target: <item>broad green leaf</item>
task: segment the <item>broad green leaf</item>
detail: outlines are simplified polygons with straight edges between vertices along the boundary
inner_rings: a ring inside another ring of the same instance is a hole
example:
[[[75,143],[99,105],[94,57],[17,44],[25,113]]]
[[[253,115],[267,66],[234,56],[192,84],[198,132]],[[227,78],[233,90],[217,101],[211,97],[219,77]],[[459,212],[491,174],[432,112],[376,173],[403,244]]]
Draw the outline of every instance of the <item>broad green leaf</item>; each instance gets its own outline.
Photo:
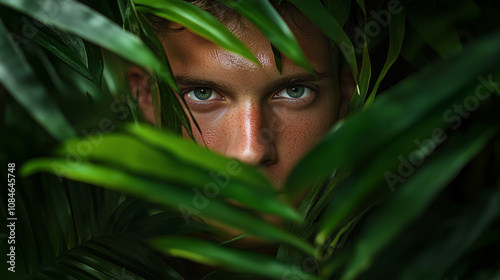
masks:
[[[108,262],[109,268],[105,268],[101,271],[105,272],[116,279],[125,278],[134,276],[140,279],[183,279],[181,276],[159,257],[155,256],[157,252],[149,246],[145,245],[143,240],[138,239],[128,232],[127,234],[119,233],[108,235],[99,236],[77,248],[74,252],[75,256],[83,252],[90,254],[86,261],[89,265],[93,263],[96,256]],[[143,257],[146,261],[140,261]]]
[[[312,73],[314,71],[289,27],[273,6],[266,0],[241,1],[223,0],[218,1],[234,9],[244,16],[258,28],[283,55],[284,55],[300,66]]]
[[[439,151],[431,158],[397,190],[394,196],[378,212],[376,218],[371,221],[355,246],[353,256],[346,270],[343,280],[354,279],[368,267],[378,251],[385,247],[399,232],[422,212],[436,196],[457,174],[484,146],[494,134],[494,130],[486,126],[469,131],[467,135],[463,135],[449,139]]]
[[[44,279],[43,274],[51,275],[51,279],[67,279],[72,276],[78,279],[89,279],[87,271],[74,266],[81,261],[92,270],[97,269],[102,277],[114,271],[121,271],[124,266],[148,279],[162,279],[175,273],[158,257],[153,249],[144,245],[143,241],[131,236],[137,232],[147,236],[156,237],[164,225],[160,223],[143,226],[139,223],[150,221],[147,210],[159,206],[142,201],[138,204],[136,199],[126,198],[122,195],[105,189],[93,187],[69,181],[62,183],[54,176],[43,174],[18,181],[16,213],[23,222],[18,224],[16,237],[24,242],[19,242],[16,247],[16,273],[20,278]],[[120,206],[127,211],[117,220],[110,219],[112,212],[117,210]],[[72,255],[81,255],[79,250],[84,250],[88,255],[77,262]],[[91,262],[102,259],[107,263],[99,269]],[[105,226],[115,230],[105,232]],[[171,277],[167,279],[182,279]],[[142,259],[148,262],[137,261]]]
[[[390,35],[389,40],[389,48],[387,57],[386,61],[378,78],[369,96],[365,103],[364,108],[370,106],[374,99],[377,92],[379,86],[382,81],[390,68],[398,58],[401,51],[405,33],[406,13],[406,8],[404,12],[393,15],[391,20],[389,24]]]
[[[456,55],[442,62],[434,69],[407,79],[394,87],[382,96],[369,108],[347,120],[343,124],[334,128],[295,168],[288,180],[285,188],[289,193],[293,193],[308,185],[316,182],[327,176],[340,167],[347,168],[369,156],[372,152],[377,150],[420,122],[436,106],[444,107],[449,106],[446,100],[457,98],[460,89],[469,84],[481,74],[493,69],[500,58],[500,34],[498,32],[483,39],[468,47],[462,55]],[[422,98],[421,93],[426,93],[427,98]],[[415,112],[409,115],[405,112]],[[449,80],[456,81],[450,84]],[[441,122],[446,122],[441,118]]]
[[[205,193],[210,193],[210,196],[233,199],[240,202],[245,206],[267,213],[278,215],[290,220],[297,221],[301,220],[300,216],[289,206],[278,201],[274,192],[261,189],[260,186],[241,185],[248,182],[241,175],[241,164],[229,159],[222,161],[213,161],[212,166],[208,169],[175,155],[170,151],[163,152],[156,147],[148,145],[136,137],[128,135],[113,134],[104,136],[101,141],[94,145],[85,139],[76,139],[68,141],[59,149],[58,154],[73,158],[79,158],[83,160],[108,164],[113,167],[119,168],[146,177],[159,179],[166,183],[184,185],[190,190],[194,187]],[[197,154],[208,151],[194,143],[189,142],[184,148],[187,153]],[[177,136],[165,134],[161,141],[170,142],[170,138],[177,140]],[[82,150],[84,144],[92,150],[84,154],[77,152]],[[222,170],[217,173],[213,170]]]
[[[357,62],[354,48],[352,43],[338,22],[318,0],[289,0],[315,23],[322,32],[327,36],[336,44],[337,44],[344,56],[353,74],[356,84],[358,83],[358,75],[359,77]]]
[[[172,136],[170,137],[163,132],[148,126],[129,126],[127,131],[138,136],[141,140],[166,151],[170,153],[177,158],[181,158],[202,169],[211,170],[215,166],[223,167],[227,165],[228,160],[225,156],[220,155],[189,142],[179,137]],[[270,182],[266,179],[262,173],[256,170],[256,169],[244,164],[238,164],[236,169],[241,168],[240,178],[247,183],[257,187],[263,191],[271,192],[275,191]],[[166,137],[170,140],[165,141]]]
[[[165,253],[178,257],[184,258],[201,263],[213,266],[222,266],[232,270],[250,273],[276,279],[288,279],[291,277],[300,277],[300,279],[317,279],[316,277],[303,271],[297,266],[292,265],[279,262],[268,256],[232,248],[217,245],[204,240],[182,237],[167,237],[157,239],[152,241],[152,245]]]
[[[289,244],[312,256],[314,251],[311,245],[245,211],[216,199],[209,200],[205,197],[201,197],[194,192],[168,184],[131,175],[122,171],[88,163],[81,163],[68,166],[66,159],[52,159],[46,158],[32,161],[28,164],[24,165],[20,172],[23,177],[38,172],[51,172],[63,177],[101,186],[142,198],[151,202],[178,209],[186,219],[193,214],[216,220],[232,227],[244,230],[252,234],[275,241]]]
[[[341,186],[337,188],[336,194],[332,199],[328,208],[325,212],[324,222],[316,238],[317,243],[323,243],[328,236],[347,222],[352,214],[360,211],[376,202],[375,198],[383,199],[395,185],[405,178],[397,180],[387,171],[396,170],[406,158],[413,157],[416,150],[426,159],[438,145],[448,138],[445,129],[452,124],[444,120],[442,112],[449,110],[450,105],[461,101],[468,96],[470,92],[474,92],[475,85],[460,91],[455,98],[443,103],[438,106],[434,105],[433,110],[429,111],[418,123],[410,126],[387,145],[379,147],[378,151],[372,151],[368,160],[360,162],[353,167],[350,175]],[[383,128],[383,122],[378,125]],[[417,166],[410,170],[414,170]]]
[[[207,12],[191,4],[181,0],[133,0],[138,5],[142,5],[137,7],[141,11],[146,11],[180,24],[197,34],[215,43],[226,50],[236,53],[260,66],[259,61],[252,53],[248,47],[233,34],[218,20],[213,16]]]
[[[163,236],[178,234],[190,234],[204,232],[209,233],[214,230],[208,225],[200,222],[191,221],[188,225],[179,213],[167,213],[159,212],[161,213],[154,214],[147,217],[143,218],[135,224],[129,226],[129,229],[134,229],[138,237],[148,239]],[[116,220],[125,221],[131,220],[126,216],[123,212],[122,216],[118,216]],[[168,224],[168,227],[164,226]]]
[[[73,0],[58,1],[54,0],[0,0],[0,5],[4,5],[12,8],[33,17],[43,23],[74,34],[99,46],[109,50],[121,56],[138,65],[149,68],[156,73],[172,87],[179,92],[178,87],[170,73],[158,60],[156,56],[149,50],[139,38],[130,33],[123,30],[120,26],[93,10],[77,1]],[[80,24],[83,22],[87,24]]]
[[[0,19],[0,81],[15,100],[20,103],[33,118],[53,137],[59,140],[67,139],[76,136],[73,128],[62,114],[60,110],[55,103],[49,96],[43,84],[41,83],[26,59],[21,49],[19,49],[10,37],[2,21]]]

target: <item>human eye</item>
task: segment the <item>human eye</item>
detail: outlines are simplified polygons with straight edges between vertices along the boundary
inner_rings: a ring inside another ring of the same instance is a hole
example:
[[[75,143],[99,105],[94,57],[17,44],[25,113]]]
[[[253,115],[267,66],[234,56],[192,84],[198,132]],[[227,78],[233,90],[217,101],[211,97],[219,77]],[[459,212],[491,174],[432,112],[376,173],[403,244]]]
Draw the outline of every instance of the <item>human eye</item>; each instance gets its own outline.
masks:
[[[184,96],[189,98],[197,102],[209,101],[219,99],[221,99],[221,96],[216,92],[213,89],[209,88],[199,87],[201,88],[195,88],[188,91],[184,93]]]
[[[311,89],[305,86],[297,85],[293,85],[287,87],[281,91],[274,95],[275,98],[296,99],[300,99],[309,97],[313,93]]]

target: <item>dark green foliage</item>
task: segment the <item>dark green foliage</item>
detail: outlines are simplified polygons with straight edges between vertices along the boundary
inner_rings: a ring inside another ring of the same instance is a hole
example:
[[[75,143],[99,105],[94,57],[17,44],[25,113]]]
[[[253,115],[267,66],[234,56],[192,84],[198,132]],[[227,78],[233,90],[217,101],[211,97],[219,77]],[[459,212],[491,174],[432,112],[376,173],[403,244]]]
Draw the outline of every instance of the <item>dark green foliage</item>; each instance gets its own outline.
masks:
[[[181,260],[185,259],[217,268],[203,279],[499,279],[500,275],[500,87],[500,51],[499,6],[493,1],[410,1],[290,0],[328,36],[357,81],[357,90],[350,103],[350,116],[336,125],[294,169],[283,191],[277,192],[257,170],[179,138],[183,126],[190,134],[193,129],[176,96],[178,89],[161,43],[146,20],[149,12],[181,24],[231,51],[254,62],[258,61],[248,48],[213,16],[181,0],[146,1],[0,0],[0,50],[1,174],[7,174],[7,163],[15,162],[16,274],[2,268],[1,279],[192,279],[196,267]],[[221,1],[254,23],[269,38],[280,73],[282,54],[310,71],[310,65],[282,18],[268,1]],[[153,83],[159,85],[154,98],[158,130],[143,124],[123,73],[132,63],[152,71]],[[232,240],[218,244],[209,240],[218,234],[203,219],[210,219],[275,242],[279,249],[275,257],[229,246]],[[240,170],[225,183],[220,180],[216,195],[197,202],[194,198],[212,181],[211,172],[227,171],[229,165]],[[265,212],[285,219],[285,227],[274,226],[261,217]],[[1,217],[6,222],[8,186],[2,190]],[[7,234],[0,230],[1,253],[8,252]],[[298,212],[288,203],[307,192]],[[363,24],[353,29],[348,27],[359,21]]]

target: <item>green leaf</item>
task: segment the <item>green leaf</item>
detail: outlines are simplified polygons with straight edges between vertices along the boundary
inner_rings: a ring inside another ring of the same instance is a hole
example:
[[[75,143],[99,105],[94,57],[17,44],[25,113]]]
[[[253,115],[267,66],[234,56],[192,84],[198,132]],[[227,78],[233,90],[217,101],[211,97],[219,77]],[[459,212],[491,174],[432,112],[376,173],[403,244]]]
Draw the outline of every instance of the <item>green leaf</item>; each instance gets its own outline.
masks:
[[[62,2],[54,0],[0,0],[0,5],[4,5],[12,8],[33,17],[43,23],[74,34],[99,46],[109,50],[121,56],[138,65],[150,68],[171,86],[176,90],[179,91],[178,87],[170,73],[165,66],[158,62],[157,58],[144,44],[139,38],[130,33],[123,30],[120,26],[88,7],[74,0],[66,0]],[[83,22],[87,24],[80,24]]]
[[[387,195],[389,189],[394,190],[397,183],[406,178],[397,180],[387,172],[398,168],[405,159],[414,156],[413,152],[418,151],[426,158],[438,145],[449,137],[444,130],[452,124],[447,117],[443,117],[443,112],[452,112],[449,108],[462,101],[474,92],[475,84],[458,92],[456,97],[433,107],[416,123],[408,126],[401,134],[390,140],[391,145],[382,145],[376,150],[370,152],[370,158],[361,161],[346,172],[351,172],[345,183],[337,188],[337,192],[330,203],[329,207],[325,212],[325,221],[316,239],[318,243],[324,242],[328,236],[347,222],[352,213],[356,213],[373,204],[376,199],[380,200]],[[383,123],[379,123],[379,129],[384,131]]]
[[[182,157],[170,150],[163,153],[155,146],[151,146],[135,137],[128,135],[113,134],[104,136],[98,145],[93,145],[91,153],[83,154],[76,152],[82,149],[82,143],[91,144],[83,139],[75,139],[66,142],[58,152],[62,157],[67,156],[89,161],[103,163],[125,170],[133,174],[139,174],[144,177],[161,179],[165,183],[184,185],[190,190],[194,187],[202,192],[209,192],[211,196],[233,199],[248,207],[267,213],[277,215],[293,221],[301,221],[300,216],[289,206],[277,200],[275,192],[264,190],[259,186],[241,185],[248,182],[241,172],[241,163],[219,156],[222,160],[213,160],[210,169],[199,165]],[[203,153],[208,155],[207,150],[197,144],[185,141],[187,145],[182,148],[185,152],[196,155]],[[170,143],[178,142],[178,136],[165,133],[161,135],[161,140]],[[177,146],[172,146],[172,151],[180,148]],[[213,170],[222,170],[217,173]]]
[[[398,189],[393,197],[377,212],[377,216],[371,221],[355,246],[353,255],[342,280],[354,279],[368,267],[377,253],[397,235],[403,228],[414,220],[429,204],[436,196],[479,151],[484,147],[494,134],[496,130],[491,127],[480,126],[470,130],[467,134],[454,137],[446,142],[431,158]]]
[[[406,8],[404,12],[392,15],[392,19],[389,24],[390,35],[389,40],[389,48],[387,58],[382,70],[367,100],[366,100],[364,108],[366,108],[371,105],[376,95],[379,86],[382,81],[390,68],[395,62],[398,58],[401,51],[405,33],[406,13]]]
[[[248,47],[233,34],[218,20],[213,16],[207,12],[191,4],[181,0],[133,0],[138,5],[142,5],[137,7],[141,11],[146,11],[180,24],[197,34],[215,43],[226,50],[236,53],[260,66],[259,61],[252,53]]]
[[[318,0],[289,0],[315,23],[322,32],[332,40],[336,44],[337,44],[344,56],[353,74],[356,83],[358,83],[358,75],[359,77],[357,62],[353,45],[341,26],[337,21]]]
[[[242,1],[220,0],[218,1],[234,9],[244,16],[258,28],[282,54],[289,58],[299,66],[312,73],[315,72],[300,47],[292,32],[283,19],[269,1],[265,0]]]
[[[63,61],[81,74],[87,79],[92,80],[93,77],[89,70],[82,60],[69,48],[63,44],[60,43],[56,40],[41,30],[39,30],[33,38],[33,42],[34,41],[48,50]],[[30,26],[34,27],[31,23],[26,23]]]
[[[151,127],[143,125],[144,126],[129,126],[126,131],[138,136],[141,140],[146,142],[151,145],[159,148],[170,153],[174,156],[183,159],[200,168],[207,170],[211,170],[214,166],[218,166],[222,168],[227,165],[228,159],[221,155],[217,154],[212,151],[202,148],[179,137],[169,137],[170,141],[164,141],[165,133]],[[263,191],[270,192],[275,192],[274,188],[264,175],[256,169],[244,164],[237,164],[237,168],[241,168],[241,172],[239,176],[243,182],[257,187]]]
[[[20,103],[35,120],[53,137],[59,140],[67,139],[75,136],[75,132],[53,100],[49,96],[44,86],[39,81],[35,73],[27,61],[21,49],[19,49],[10,37],[2,21],[0,19],[0,81],[15,100]]]
[[[461,55],[456,55],[442,62],[434,69],[407,79],[392,88],[367,109],[333,128],[329,134],[306,156],[302,159],[288,178],[285,190],[290,193],[294,193],[303,188],[324,178],[340,167],[348,170],[355,162],[361,162],[374,152],[385,146],[404,132],[415,127],[437,106],[443,107],[443,112],[450,106],[448,102],[456,102],[465,93],[458,90],[469,84],[481,74],[486,72],[497,66],[496,62],[500,57],[500,49],[496,46],[500,45],[500,34],[498,32],[474,43]],[[442,118],[434,117],[442,123],[446,122]],[[422,93],[426,93],[426,98],[422,98]],[[405,112],[415,112],[409,115]],[[449,80],[456,81],[450,84]]]
[[[194,214],[219,221],[229,226],[247,231],[252,234],[275,241],[288,243],[312,256],[314,251],[311,245],[272,225],[255,216],[217,199],[206,200],[202,204],[196,199],[197,193],[173,185],[131,175],[122,171],[94,164],[84,163],[68,166],[66,159],[51,159],[47,158],[34,160],[23,166],[20,172],[22,176],[27,176],[36,172],[52,172],[59,176],[105,187],[109,189],[127,193],[144,199],[148,201],[179,209],[185,219]]]
[[[177,274],[158,256],[154,249],[147,245],[136,235],[156,237],[165,232],[163,223],[149,224],[140,224],[155,221],[165,221],[165,219],[151,219],[157,215],[166,216],[161,211],[156,215],[150,215],[148,210],[159,208],[156,205],[135,199],[107,190],[69,181],[62,182],[52,175],[43,174],[17,180],[16,203],[16,215],[21,222],[17,224],[16,238],[23,241],[16,244],[16,273],[20,279],[45,279],[44,275],[49,275],[49,279],[89,279],[90,275],[98,275],[99,279],[111,279],[106,276],[114,276],[113,271],[121,273],[124,265],[127,269],[127,274],[131,273],[149,279],[183,279],[173,275]],[[170,232],[186,233],[199,228],[197,223],[178,228]]]
[[[300,279],[317,279],[316,277],[301,270],[297,266],[281,263],[268,256],[232,248],[221,246],[202,240],[183,237],[168,237],[157,239],[152,241],[152,245],[165,253],[178,257],[184,258],[201,263],[213,266],[221,266],[226,267],[231,270],[250,273],[276,279],[289,279],[289,277],[300,277]]]

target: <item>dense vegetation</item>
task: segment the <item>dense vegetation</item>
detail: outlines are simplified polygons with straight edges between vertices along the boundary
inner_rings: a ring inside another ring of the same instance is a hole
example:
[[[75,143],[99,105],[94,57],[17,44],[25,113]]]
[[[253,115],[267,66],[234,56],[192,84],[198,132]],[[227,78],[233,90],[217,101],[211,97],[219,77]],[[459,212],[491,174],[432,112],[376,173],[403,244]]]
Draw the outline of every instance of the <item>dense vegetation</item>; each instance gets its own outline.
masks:
[[[217,20],[183,0],[90,1],[64,0],[0,0],[0,91],[2,180],[15,179],[2,188],[2,221],[15,216],[15,274],[2,267],[2,279],[190,279],[185,259],[217,268],[203,279],[500,279],[500,136],[499,132],[500,36],[498,3],[490,0],[396,1],[330,0],[289,0],[315,22],[340,50],[358,85],[346,120],[336,125],[316,148],[297,165],[283,191],[278,194],[258,170],[240,164],[224,185],[210,176],[211,172],[226,172],[235,162],[178,137],[183,126],[189,129],[187,118],[175,96],[175,85],[163,48],[144,16],[150,12],[181,24],[249,60],[256,60],[248,48]],[[277,12],[266,0],[221,1],[251,20],[268,37],[276,50],[277,67],[282,54],[307,68],[309,64]],[[187,235],[193,233],[211,234],[214,230],[202,221],[206,217],[276,242],[280,246],[276,257],[227,246]],[[154,71],[157,129],[144,124],[124,77],[124,70],[133,63]],[[353,34],[346,34],[342,26],[354,15],[360,14],[364,25]],[[262,220],[260,213],[274,214],[288,221],[283,229]],[[10,253],[10,228],[0,230],[2,255]],[[311,187],[297,212],[290,204],[293,199]],[[219,184],[211,194],[203,187],[211,181]],[[15,209],[9,210],[8,198],[15,198]],[[228,201],[237,200],[242,207],[236,207]]]

